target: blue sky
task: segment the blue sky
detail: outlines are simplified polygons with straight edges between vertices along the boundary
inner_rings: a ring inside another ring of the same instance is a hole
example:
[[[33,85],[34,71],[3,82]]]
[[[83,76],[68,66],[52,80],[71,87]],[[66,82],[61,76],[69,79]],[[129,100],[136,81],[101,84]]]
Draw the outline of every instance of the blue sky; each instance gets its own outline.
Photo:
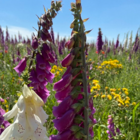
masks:
[[[98,33],[98,28],[102,28],[103,38],[104,40],[105,36],[110,40],[112,40],[116,41],[117,35],[120,34],[120,41],[122,42],[124,39],[126,33],[130,34],[132,30],[133,32],[133,41],[134,39],[137,31],[140,26],[140,17],[139,19],[140,11],[139,9],[140,5],[140,0],[81,0],[82,4],[83,11],[82,12],[82,18],[89,18],[89,19],[85,24],[86,30],[93,29],[91,33],[88,34],[88,41],[96,41]],[[2,0],[0,6],[0,24],[4,31],[6,26],[8,26],[10,34],[12,35],[16,34],[17,36],[18,31],[24,36],[31,36],[32,32],[36,33],[34,29],[32,27],[38,28],[37,27],[37,23],[38,19],[36,15],[40,16],[44,13],[43,6],[43,5],[47,8],[45,9],[50,8],[50,6],[51,0]],[[71,11],[69,10],[70,8],[70,4],[71,2],[75,2],[75,0],[62,0],[62,4],[63,6],[61,12],[60,10],[57,16],[53,21],[54,22],[53,26],[55,34],[59,33],[59,35],[63,37],[65,36],[69,37],[71,32],[70,25],[73,20],[73,16]]]

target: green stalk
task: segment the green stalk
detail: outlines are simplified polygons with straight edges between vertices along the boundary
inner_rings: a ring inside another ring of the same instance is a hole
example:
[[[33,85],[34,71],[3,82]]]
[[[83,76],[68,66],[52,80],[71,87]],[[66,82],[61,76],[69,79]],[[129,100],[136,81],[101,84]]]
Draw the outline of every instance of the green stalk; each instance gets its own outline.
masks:
[[[83,67],[83,74],[82,72],[83,78],[83,89],[85,94],[84,97],[85,102],[84,115],[84,121],[85,119],[84,124],[84,132],[87,138],[85,138],[85,140],[89,140],[89,111],[88,113],[89,105],[89,97],[88,88],[87,77],[86,70],[87,72],[87,68],[85,56],[84,46],[85,48],[84,33],[84,28],[83,23],[82,21],[81,30],[81,38],[82,44],[81,51],[81,55]]]

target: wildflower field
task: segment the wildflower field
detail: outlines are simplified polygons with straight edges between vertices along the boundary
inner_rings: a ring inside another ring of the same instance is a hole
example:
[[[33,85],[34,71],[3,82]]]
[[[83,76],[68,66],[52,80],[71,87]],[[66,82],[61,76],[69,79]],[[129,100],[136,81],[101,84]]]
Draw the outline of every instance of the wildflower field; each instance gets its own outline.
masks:
[[[41,16],[42,20],[39,25],[48,34],[33,35],[32,38],[24,39],[19,33],[19,37],[11,38],[7,28],[6,34],[5,38],[2,28],[0,28],[0,133],[3,134],[7,128],[14,124],[16,119],[12,116],[9,120],[4,120],[3,115],[11,110],[15,104],[19,105],[18,101],[26,88],[27,87],[21,88],[26,84],[29,88],[34,90],[34,96],[38,95],[43,103],[43,109],[48,116],[47,120],[42,125],[46,130],[45,132],[47,137],[41,138],[43,140],[47,139],[54,140],[104,140],[140,140],[140,54],[140,40],[138,32],[133,43],[132,38],[132,34],[128,37],[123,45],[119,40],[119,35],[116,42],[102,39],[102,33],[100,28],[99,31],[96,42],[90,43],[86,42],[83,57],[80,57],[79,52],[83,41],[87,40],[83,36],[79,40],[75,37],[82,27],[81,25],[78,29],[75,22],[71,24],[72,34],[70,39],[56,37],[54,35],[51,18],[57,17],[56,11],[58,12],[61,5],[60,3],[52,3],[52,12],[50,9],[51,15],[49,21],[45,21],[46,11],[44,15]],[[84,110],[86,98],[83,98],[85,91],[88,91],[89,113],[90,114],[88,118],[85,117],[85,110]],[[75,5],[73,3],[71,11],[78,14],[80,7],[80,2]],[[21,136],[21,140],[28,140],[21,135],[19,137],[11,131],[11,135],[9,135],[9,140],[13,138],[17,140]],[[79,24],[83,25],[89,19],[85,19]],[[87,65],[87,69],[84,69],[84,59]],[[87,118],[89,126],[85,127]],[[36,140],[41,140],[40,138],[36,136]],[[87,90],[82,86],[87,85]],[[20,121],[16,121],[20,124],[24,127]],[[32,140],[35,140],[33,136],[30,136]],[[8,139],[2,137],[2,140],[8,140]],[[87,71],[83,74],[82,76],[82,71]],[[45,22],[49,22],[46,26]],[[83,79],[85,73],[85,81]],[[84,127],[84,131],[80,129]],[[89,138],[85,137],[89,134]],[[86,35],[90,30],[85,33]],[[76,111],[73,113],[73,109]]]

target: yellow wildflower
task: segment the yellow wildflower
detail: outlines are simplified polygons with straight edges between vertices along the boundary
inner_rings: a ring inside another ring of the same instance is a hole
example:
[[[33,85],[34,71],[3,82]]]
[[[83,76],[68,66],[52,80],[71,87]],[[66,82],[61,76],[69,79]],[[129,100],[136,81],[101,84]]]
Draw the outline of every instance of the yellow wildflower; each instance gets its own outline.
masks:
[[[128,91],[128,89],[126,88],[122,88],[123,91]]]
[[[111,95],[107,95],[107,98],[110,100],[112,100],[112,96]]]
[[[58,76],[60,74],[58,70],[56,73]]]
[[[102,95],[101,98],[105,98],[106,96],[107,95]]]
[[[6,98],[3,103],[2,101],[2,104],[6,104],[7,102]]]
[[[124,105],[124,101],[123,103],[122,99],[118,99],[117,101],[123,105]]]
[[[134,102],[131,104],[135,106],[136,104],[136,102]]]
[[[8,107],[10,106],[6,105],[5,104],[6,108],[10,108]]]
[[[121,104],[119,102],[118,106],[121,107]]]
[[[125,94],[128,95],[129,94],[128,91],[125,91]]]
[[[15,100],[14,103],[17,103],[17,100]]]
[[[127,96],[126,95],[126,100],[130,100],[131,99]]]
[[[51,69],[51,72],[54,73],[55,73],[55,69]]]
[[[112,92],[115,92],[117,90],[114,88],[110,88],[111,93]]]
[[[96,95],[92,96],[95,98],[98,96]]]
[[[93,92],[93,89],[91,87],[90,92]]]
[[[109,89],[107,88],[109,87],[105,87],[105,90]]]
[[[99,81],[97,80],[93,80],[92,83],[95,84],[99,83]]]
[[[55,65],[54,64],[53,69],[57,70],[57,66]]]
[[[129,104],[130,103],[127,99],[125,102],[125,104]]]

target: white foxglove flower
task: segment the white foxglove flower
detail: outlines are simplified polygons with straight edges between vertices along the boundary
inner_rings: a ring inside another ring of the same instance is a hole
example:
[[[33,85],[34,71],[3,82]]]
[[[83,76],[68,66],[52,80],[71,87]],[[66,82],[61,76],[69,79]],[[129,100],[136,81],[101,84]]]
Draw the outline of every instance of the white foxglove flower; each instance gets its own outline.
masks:
[[[5,120],[8,120],[14,117],[15,117],[14,120],[13,124],[12,124],[3,131],[2,135],[0,135],[0,140],[49,140],[49,139],[46,135],[46,129],[43,125],[48,117],[48,116],[42,108],[42,105],[44,105],[44,103],[42,99],[32,90],[31,90],[26,86],[28,85],[24,85],[22,89],[22,94],[24,94],[20,96],[17,103],[14,106],[11,111],[8,112],[3,115],[5,116],[3,116]]]

